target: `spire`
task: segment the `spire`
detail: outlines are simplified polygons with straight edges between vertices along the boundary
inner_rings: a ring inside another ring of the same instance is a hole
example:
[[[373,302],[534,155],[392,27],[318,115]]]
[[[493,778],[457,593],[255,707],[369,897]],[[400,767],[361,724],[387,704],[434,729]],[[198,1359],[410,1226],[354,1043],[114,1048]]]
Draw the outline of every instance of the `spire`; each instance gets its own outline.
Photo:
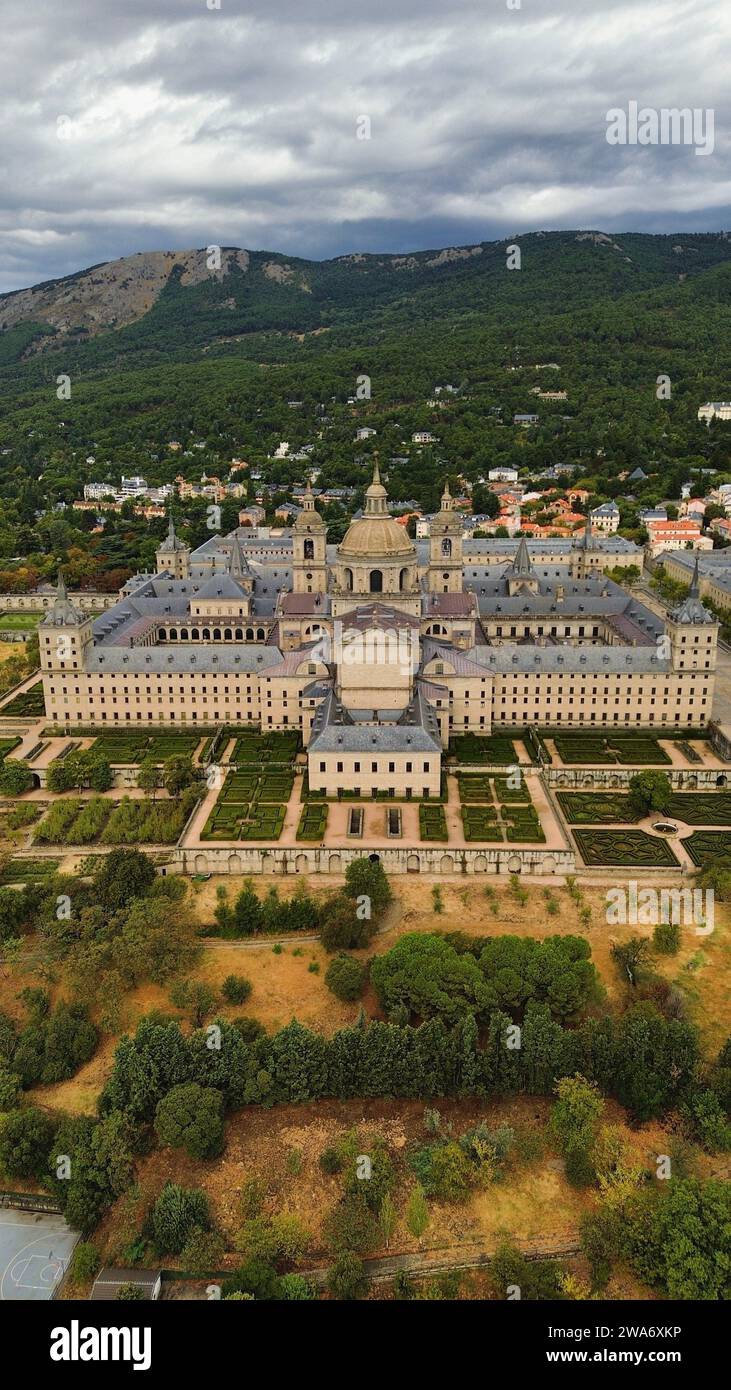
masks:
[[[592,538],[592,530],[591,513],[590,509],[587,513],[585,529],[583,539],[583,548],[587,550],[590,546]]]
[[[448,483],[448,480],[445,480],[444,490],[441,499],[441,507],[443,511],[451,510],[452,506],[452,498]]]
[[[387,497],[386,489],[381,482],[377,453],[374,459],[373,480],[366,493],[365,515],[370,516],[388,516]]]
[[[689,596],[695,598],[699,598],[699,560],[698,553],[696,552],[691,583],[689,591]]]
[[[303,510],[311,511],[315,509],[314,496],[312,491],[311,480],[309,476],[308,476],[305,490],[303,498]]]
[[[528,575],[532,574],[533,570],[526,539],[522,537],[515,555],[511,569],[512,574],[517,575]]]
[[[174,546],[176,538],[174,519],[172,509],[169,514],[168,541]]]
[[[62,571],[59,567],[56,596],[52,607],[42,620],[43,624],[58,626],[80,626],[84,621],[83,614],[74,606],[69,598],[64,576]]]
[[[230,555],[229,566],[229,574],[234,578],[242,578],[248,571],[248,565],[237,533],[235,532]]]

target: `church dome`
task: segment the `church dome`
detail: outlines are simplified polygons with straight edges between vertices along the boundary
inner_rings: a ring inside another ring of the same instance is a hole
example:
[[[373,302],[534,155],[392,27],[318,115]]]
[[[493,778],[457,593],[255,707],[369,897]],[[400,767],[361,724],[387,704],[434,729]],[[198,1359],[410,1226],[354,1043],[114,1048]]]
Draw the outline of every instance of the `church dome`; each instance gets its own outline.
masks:
[[[364,515],[352,522],[339,548],[339,558],[358,560],[377,558],[414,559],[415,548],[404,527],[391,517],[387,508],[387,493],[381,482],[378,467],[376,462],[372,483],[367,490]]]

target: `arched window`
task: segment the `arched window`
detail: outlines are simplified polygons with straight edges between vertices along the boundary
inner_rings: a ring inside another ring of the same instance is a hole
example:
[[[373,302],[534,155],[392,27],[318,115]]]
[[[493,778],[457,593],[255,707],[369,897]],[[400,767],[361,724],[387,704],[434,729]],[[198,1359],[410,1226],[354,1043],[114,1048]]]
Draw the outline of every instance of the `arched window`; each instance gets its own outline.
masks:
[[[402,592],[407,588],[409,575],[408,569],[404,568],[400,571],[399,584],[399,588]]]
[[[213,633],[213,639],[219,641],[221,640],[221,630],[218,628],[214,628]]]
[[[372,570],[370,574],[369,591],[375,593],[380,593],[383,589],[383,576],[381,570]]]
[[[344,572],[346,591],[353,592],[353,574],[352,569],[346,568]]]
[[[182,628],[180,632],[180,636],[181,640],[188,640],[188,631],[186,628]]]
[[[243,641],[243,629],[239,628],[235,628],[235,640],[239,641]]]
[[[443,557],[448,558],[452,556],[452,541],[448,538],[442,539],[441,548],[441,553]]]
[[[199,635],[200,637],[199,631],[196,627],[191,630],[191,640],[199,640]]]
[[[311,539],[304,539],[303,556],[305,560],[310,560],[314,559],[314,541]]]
[[[256,637],[257,635],[257,641],[264,641],[266,636],[265,629],[260,627],[261,628],[257,628]]]
[[[202,635],[204,641],[210,641],[210,629],[203,629],[203,633]]]
[[[254,632],[253,628],[246,628],[246,641],[254,641]]]
[[[229,627],[224,630],[224,640],[231,641],[232,639],[232,631]]]

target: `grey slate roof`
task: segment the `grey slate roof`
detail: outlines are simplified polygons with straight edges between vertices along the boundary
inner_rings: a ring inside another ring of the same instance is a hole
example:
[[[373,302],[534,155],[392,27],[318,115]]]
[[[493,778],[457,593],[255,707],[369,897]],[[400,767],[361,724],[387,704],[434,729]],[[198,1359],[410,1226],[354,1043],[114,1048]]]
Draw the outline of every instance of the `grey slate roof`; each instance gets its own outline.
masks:
[[[376,754],[380,752],[423,753],[441,752],[439,729],[435,713],[417,686],[411,703],[402,711],[380,711],[381,719],[378,723],[372,722],[372,711],[347,711],[337,700],[331,690],[314,714],[309,752],[356,752]]]
[[[260,671],[278,663],[283,655],[278,648],[260,644],[218,644],[214,646],[197,643],[177,643],[173,646],[127,648],[117,645],[95,647],[89,655],[86,668],[89,673],[111,671],[119,674],[141,672],[177,673],[214,672],[230,673]]]

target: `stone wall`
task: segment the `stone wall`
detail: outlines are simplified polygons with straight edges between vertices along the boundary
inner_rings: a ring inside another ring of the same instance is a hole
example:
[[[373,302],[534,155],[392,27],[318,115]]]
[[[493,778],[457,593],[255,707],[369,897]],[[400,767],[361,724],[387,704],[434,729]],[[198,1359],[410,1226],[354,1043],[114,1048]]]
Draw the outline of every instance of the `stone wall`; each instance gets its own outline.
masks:
[[[56,594],[55,589],[51,592],[23,594],[0,594],[0,626],[2,612],[44,612],[50,609],[55,601]],[[119,601],[119,595],[115,593],[71,592],[69,597],[73,604],[83,612],[98,612],[106,610]]]
[[[628,787],[630,779],[643,769],[612,766],[608,767],[546,767],[543,774],[549,787],[553,790],[622,790]],[[704,767],[679,768],[662,765],[648,770],[662,771],[667,774],[674,790],[707,790],[731,785],[731,770],[727,773],[720,769]]]
[[[449,875],[530,874],[553,875],[575,872],[576,862],[573,850],[549,850],[538,847],[525,848],[488,846],[481,848],[449,851],[447,846],[409,848],[400,846],[380,848],[376,855],[388,874],[433,874],[442,877]],[[369,852],[355,848],[260,847],[244,846],[235,848],[210,845],[203,848],[178,848],[171,854],[171,868],[175,871],[191,874],[202,873],[255,875],[262,874],[343,874],[348,864],[366,856]]]

